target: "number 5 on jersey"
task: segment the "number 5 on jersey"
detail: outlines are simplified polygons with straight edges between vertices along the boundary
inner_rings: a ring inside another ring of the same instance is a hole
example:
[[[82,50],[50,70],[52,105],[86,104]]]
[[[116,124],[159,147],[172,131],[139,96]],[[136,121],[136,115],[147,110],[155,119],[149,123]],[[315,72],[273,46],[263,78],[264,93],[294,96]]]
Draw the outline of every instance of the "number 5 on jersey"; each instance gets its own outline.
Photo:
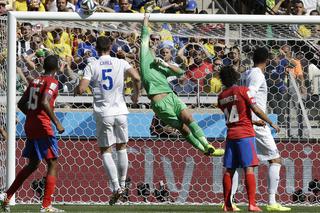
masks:
[[[107,74],[112,72],[112,69],[102,69],[102,85],[103,89],[107,90],[111,90],[113,87],[113,81],[112,77]]]
[[[239,120],[239,116],[238,112],[237,107],[236,105],[232,105],[232,107],[230,113],[229,112],[227,108],[224,109],[224,113],[226,118],[226,122],[227,124],[230,123],[238,122]]]

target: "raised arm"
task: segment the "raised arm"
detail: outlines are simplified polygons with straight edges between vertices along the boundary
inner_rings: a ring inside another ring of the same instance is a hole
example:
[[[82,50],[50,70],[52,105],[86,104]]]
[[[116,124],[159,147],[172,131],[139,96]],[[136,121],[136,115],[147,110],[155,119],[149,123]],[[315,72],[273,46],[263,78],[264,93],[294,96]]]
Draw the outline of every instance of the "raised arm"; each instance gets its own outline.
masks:
[[[150,15],[149,14],[145,14],[143,22],[143,26],[141,32],[141,52],[143,53],[149,49],[149,44],[150,36],[148,28],[149,19]]]
[[[272,9],[272,15],[276,15],[278,12],[282,3],[286,1],[285,0],[282,0],[278,1],[278,2]]]

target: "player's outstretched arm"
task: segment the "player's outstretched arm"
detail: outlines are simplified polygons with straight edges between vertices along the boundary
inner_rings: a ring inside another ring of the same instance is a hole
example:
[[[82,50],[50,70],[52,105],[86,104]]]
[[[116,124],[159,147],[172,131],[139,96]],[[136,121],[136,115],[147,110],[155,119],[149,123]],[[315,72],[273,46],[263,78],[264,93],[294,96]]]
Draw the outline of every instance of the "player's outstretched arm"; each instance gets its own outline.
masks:
[[[144,15],[143,26],[149,27],[148,26],[150,15],[149,13],[145,13]]]
[[[141,87],[141,79],[139,73],[136,69],[132,68],[131,68],[127,71],[133,80],[133,93],[131,97],[132,102],[135,104],[139,103],[138,102],[138,100],[141,94],[140,95]]]
[[[258,117],[266,122],[272,127],[277,131],[275,132],[280,132],[280,128],[277,125],[273,124],[273,123],[261,109],[255,104],[251,104],[250,106],[252,110]]]
[[[51,109],[50,103],[51,95],[49,94],[44,94],[43,99],[42,97],[41,103],[46,113],[50,118],[52,122],[53,122],[57,129],[59,134],[63,133],[65,131],[64,128],[60,122],[55,115],[52,108]]]

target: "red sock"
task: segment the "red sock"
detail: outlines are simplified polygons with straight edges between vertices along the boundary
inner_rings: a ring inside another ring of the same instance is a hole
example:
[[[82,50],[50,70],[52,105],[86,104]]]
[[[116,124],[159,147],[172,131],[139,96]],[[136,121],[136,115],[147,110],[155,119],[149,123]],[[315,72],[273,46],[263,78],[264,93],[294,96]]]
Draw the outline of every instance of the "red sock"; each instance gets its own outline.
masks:
[[[230,207],[231,207],[231,200],[230,200],[232,185],[232,178],[230,173],[226,171],[224,174],[223,179],[223,186],[224,196],[224,200],[225,206]]]
[[[7,201],[9,201],[15,192],[20,188],[23,183],[30,175],[33,171],[28,168],[29,167],[24,167],[18,174],[8,190],[7,191]]]
[[[44,196],[43,198],[42,207],[47,207],[51,205],[51,198],[53,193],[54,193],[56,182],[56,178],[55,176],[47,175],[46,179],[45,190]]]
[[[246,187],[248,196],[249,204],[250,205],[254,205],[255,207],[256,203],[255,199],[256,193],[256,184],[255,177],[254,173],[247,173],[246,176]]]

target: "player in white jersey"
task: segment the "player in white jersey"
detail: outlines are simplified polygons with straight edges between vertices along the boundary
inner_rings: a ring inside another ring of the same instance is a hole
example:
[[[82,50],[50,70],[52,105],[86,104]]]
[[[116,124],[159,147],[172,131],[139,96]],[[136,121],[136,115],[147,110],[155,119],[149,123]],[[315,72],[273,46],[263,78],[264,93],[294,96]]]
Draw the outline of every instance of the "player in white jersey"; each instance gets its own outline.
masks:
[[[100,57],[98,60],[89,63],[85,68],[83,78],[75,90],[75,95],[82,94],[87,88],[92,81],[94,100],[93,105],[94,111],[94,115],[96,119],[96,132],[104,167],[106,172],[112,183],[113,189],[113,194],[110,199],[109,204],[114,205],[120,197],[124,190],[128,166],[128,158],[126,149],[126,145],[128,141],[128,129],[127,114],[129,113],[124,98],[124,77],[125,73],[129,74],[133,80],[134,84],[134,90],[131,98],[133,103],[137,103],[140,92],[140,85],[141,83],[138,71],[131,66],[127,61],[110,56],[110,51],[112,44],[111,40],[106,37],[102,36],[97,38],[96,45],[96,49]],[[118,161],[118,170],[112,157],[112,144],[116,146]]]
[[[257,152],[259,160],[264,161],[268,161],[270,165],[268,175],[268,184],[269,202],[267,206],[267,211],[290,211],[290,208],[281,206],[281,204],[277,203],[275,197],[277,190],[280,176],[281,160],[279,152],[272,135],[269,126],[262,127],[254,125],[256,136],[256,140]],[[269,55],[268,49],[264,48],[257,48],[254,52],[253,59],[254,67],[246,71],[243,75],[246,85],[249,89],[251,94],[254,98],[256,100],[256,104],[266,113],[267,105],[267,100],[268,90],[266,81],[264,73]],[[260,120],[254,113],[252,114],[253,123]],[[233,184],[238,184],[238,180],[233,180]]]

